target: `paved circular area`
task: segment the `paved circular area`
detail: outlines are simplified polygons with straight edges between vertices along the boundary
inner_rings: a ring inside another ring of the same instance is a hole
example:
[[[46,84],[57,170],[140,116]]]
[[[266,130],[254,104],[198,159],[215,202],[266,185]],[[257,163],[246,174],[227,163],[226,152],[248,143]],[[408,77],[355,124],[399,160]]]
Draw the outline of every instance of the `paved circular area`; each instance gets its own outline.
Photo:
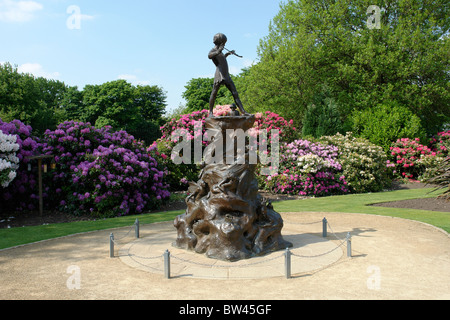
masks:
[[[170,253],[170,271],[171,277],[185,277],[211,279],[260,279],[286,276],[285,265],[285,251],[279,251],[260,257],[234,262],[230,262],[211,259],[203,255],[170,246],[176,239],[176,232],[170,231],[152,235],[131,242],[120,249],[119,256],[122,261],[131,267],[151,273],[164,274],[164,259],[162,255],[168,249]],[[316,271],[331,265],[339,260],[343,256],[342,246],[343,242],[335,243],[328,239],[309,234],[305,234],[296,232],[296,226],[285,223],[283,235],[285,239],[294,245],[290,248],[291,256],[291,274],[298,274]]]
[[[307,245],[300,245],[298,249],[310,247],[312,252],[297,251],[306,255],[315,254],[318,249],[315,245],[339,246],[339,239],[344,239],[349,231],[352,235],[352,258],[347,258],[345,245],[334,251],[341,256],[323,264],[293,271],[292,279],[286,279],[280,270],[272,267],[270,277],[249,276],[248,271],[251,267],[257,272],[256,265],[246,268],[245,274],[227,274],[227,279],[222,275],[217,279],[209,276],[195,279],[187,269],[173,270],[175,276],[171,279],[165,279],[162,273],[152,272],[124,263],[124,257],[119,257],[129,243],[136,243],[132,251],[139,247],[129,228],[92,232],[0,251],[0,299],[126,299],[179,300],[189,299],[200,300],[275,300],[320,299],[450,299],[450,236],[438,228],[414,221],[371,215],[332,213],[282,213],[286,226],[283,233],[289,241],[298,236]],[[159,240],[163,249],[172,239],[162,237],[176,232],[170,222],[141,226],[141,241]],[[109,258],[109,236],[111,231],[123,246],[117,248],[115,258]],[[322,239],[322,226],[318,222],[326,216],[333,231],[329,230],[328,239]],[[277,258],[270,262],[285,266],[281,251],[262,258]],[[309,259],[293,257],[292,264],[312,263]],[[147,256],[151,252],[142,252]],[[174,252],[174,257],[181,253]]]

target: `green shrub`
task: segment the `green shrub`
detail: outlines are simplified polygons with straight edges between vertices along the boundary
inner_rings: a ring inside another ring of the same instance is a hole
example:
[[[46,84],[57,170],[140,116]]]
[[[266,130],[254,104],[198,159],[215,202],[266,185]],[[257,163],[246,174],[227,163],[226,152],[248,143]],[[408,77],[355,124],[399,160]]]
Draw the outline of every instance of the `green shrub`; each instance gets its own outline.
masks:
[[[446,189],[446,190],[440,197],[447,200],[448,201],[450,201],[450,157],[446,157],[440,164],[437,168],[434,174],[434,177],[426,179],[425,182],[437,185],[439,189]]]
[[[351,114],[352,131],[356,137],[364,138],[377,145],[382,147],[385,152],[389,152],[392,143],[401,138],[420,138],[422,141],[425,137],[425,131],[422,126],[420,118],[412,113],[408,108],[399,105],[395,103],[388,103],[378,105],[372,108],[362,111],[356,110]]]

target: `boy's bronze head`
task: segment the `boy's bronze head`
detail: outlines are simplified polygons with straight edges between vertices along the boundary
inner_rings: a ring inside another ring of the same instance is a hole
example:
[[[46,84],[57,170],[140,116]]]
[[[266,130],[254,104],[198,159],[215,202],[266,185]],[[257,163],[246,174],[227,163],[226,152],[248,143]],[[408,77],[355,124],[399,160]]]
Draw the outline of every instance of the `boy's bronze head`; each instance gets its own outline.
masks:
[[[221,45],[226,43],[227,42],[227,38],[224,34],[220,33],[219,33],[214,36],[213,43],[216,45]]]

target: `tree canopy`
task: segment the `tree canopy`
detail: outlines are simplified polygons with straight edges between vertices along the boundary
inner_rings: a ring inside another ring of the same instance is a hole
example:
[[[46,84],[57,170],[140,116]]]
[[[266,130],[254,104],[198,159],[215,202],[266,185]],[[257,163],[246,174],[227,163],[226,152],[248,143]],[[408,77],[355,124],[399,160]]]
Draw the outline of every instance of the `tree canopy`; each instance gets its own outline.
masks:
[[[59,81],[42,78],[36,78],[28,74],[19,73],[17,69],[8,63],[0,64],[0,119],[7,121],[18,119],[28,124],[33,124],[34,131],[42,133],[48,128],[56,127],[59,121],[64,120],[64,112],[59,108],[59,104],[62,99],[67,88],[65,84]]]
[[[99,128],[109,124],[116,130],[125,130],[136,137],[150,143],[159,138],[159,130],[166,105],[166,93],[158,86],[141,85],[135,86],[124,80],[117,80],[98,85],[86,85],[84,89],[80,91],[77,87],[70,87],[59,81],[42,78],[36,78],[32,75],[19,73],[17,69],[8,63],[0,65],[0,118],[5,121],[17,119],[32,126],[37,134],[41,134],[47,129],[54,130],[58,124],[66,120],[73,120],[85,122],[89,122]]]
[[[363,0],[322,1],[308,0],[290,0],[280,6],[280,10],[270,24],[268,36],[261,40],[258,50],[260,62],[251,69],[247,80],[249,84],[246,93],[246,99],[252,108],[276,111],[285,117],[294,119],[300,125],[306,109],[323,85],[329,87],[342,115],[349,115],[354,110],[364,110],[387,101],[394,101],[408,108],[421,119],[423,125],[429,133],[436,132],[450,118],[449,62],[450,52],[449,29],[450,22],[449,3],[444,0],[427,0],[375,1],[380,9],[380,29],[371,25],[375,13],[368,8],[375,2]]]
[[[186,105],[183,112],[188,113],[195,111],[200,111],[204,109],[209,109],[209,102],[214,82],[214,78],[194,78],[189,81],[185,87],[186,90],[183,92],[182,96],[186,101]],[[240,74],[236,76],[231,75],[232,78],[239,93],[240,97],[243,102],[245,108],[245,94],[247,85],[245,78],[250,69],[244,68]],[[216,105],[226,105],[234,103],[233,97],[229,90],[224,86],[222,86],[217,96],[216,101]]]

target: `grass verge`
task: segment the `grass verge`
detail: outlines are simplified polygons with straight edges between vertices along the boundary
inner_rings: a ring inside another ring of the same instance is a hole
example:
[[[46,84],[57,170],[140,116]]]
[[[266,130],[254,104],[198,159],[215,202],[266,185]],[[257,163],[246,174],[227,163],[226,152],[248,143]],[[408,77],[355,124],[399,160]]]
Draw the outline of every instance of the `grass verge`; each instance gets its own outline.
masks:
[[[279,212],[338,212],[372,214],[397,217],[425,222],[440,228],[450,233],[450,213],[442,212],[434,212],[422,210],[375,207],[368,206],[371,204],[411,199],[435,197],[441,192],[430,192],[434,189],[409,189],[389,192],[336,196],[303,200],[296,200],[274,203],[275,210]],[[185,211],[178,211],[164,212],[92,221],[85,221],[29,227],[6,229],[0,229],[0,249],[3,249],[44,240],[57,238],[74,234],[95,231],[105,230],[133,225],[137,217],[142,225],[173,220],[177,216]]]
[[[44,240],[57,238],[74,234],[95,231],[105,230],[122,227],[132,226],[138,217],[140,224],[149,224],[173,220],[177,216],[185,211],[173,211],[139,215],[137,216],[129,216],[92,221],[83,221],[67,223],[56,224],[37,226],[6,229],[0,229],[0,250],[3,249]]]
[[[375,193],[346,195],[302,200],[296,200],[286,201],[274,204],[274,209],[278,212],[337,212],[371,214],[396,217],[418,221],[430,224],[440,228],[450,233],[450,213],[446,212],[440,212],[412,209],[377,207],[370,206],[371,204],[412,199],[419,199],[436,197],[443,192],[428,188],[426,189],[414,189]]]

